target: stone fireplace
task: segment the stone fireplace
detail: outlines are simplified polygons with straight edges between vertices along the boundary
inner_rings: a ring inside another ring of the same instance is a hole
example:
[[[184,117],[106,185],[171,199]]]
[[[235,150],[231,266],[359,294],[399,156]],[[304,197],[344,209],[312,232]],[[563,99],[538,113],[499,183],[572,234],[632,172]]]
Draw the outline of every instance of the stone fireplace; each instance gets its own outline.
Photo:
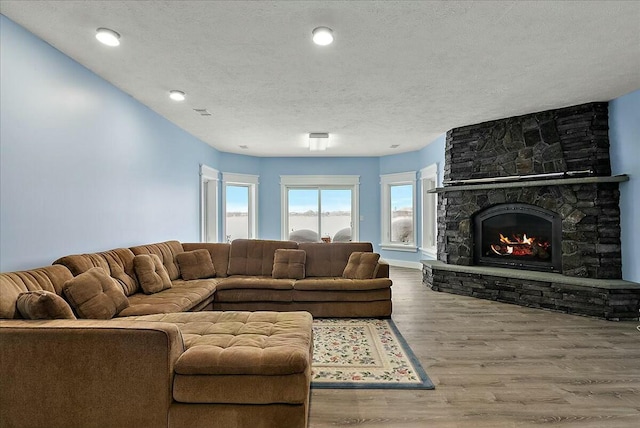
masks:
[[[438,194],[438,261],[423,261],[424,282],[433,289],[519,304],[611,319],[637,319],[640,297],[640,285],[622,280],[618,183],[628,180],[626,175],[611,176],[608,133],[608,103],[591,103],[582,105],[493,121],[449,130],[446,140],[444,186],[435,190]]]

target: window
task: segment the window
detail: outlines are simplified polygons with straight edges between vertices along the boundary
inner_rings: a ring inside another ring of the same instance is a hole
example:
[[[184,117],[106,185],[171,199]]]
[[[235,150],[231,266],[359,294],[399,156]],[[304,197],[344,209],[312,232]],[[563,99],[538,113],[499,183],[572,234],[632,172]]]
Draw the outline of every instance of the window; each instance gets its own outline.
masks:
[[[421,250],[424,255],[436,258],[437,254],[437,193],[429,193],[429,190],[437,188],[438,179],[438,165],[435,163],[424,168],[420,171],[420,175],[422,195],[422,229]]]
[[[382,248],[387,249],[405,251],[416,251],[416,228],[415,205],[415,172],[381,175],[382,223]]]
[[[216,170],[205,165],[200,165],[201,188],[201,242],[219,242],[218,229],[218,181],[219,172]]]
[[[258,177],[253,175],[227,173],[223,173],[223,210],[224,214],[223,229],[223,233],[226,242],[230,242],[235,239],[253,239],[257,237],[257,193]]]
[[[321,239],[329,241],[358,241],[358,198],[359,176],[281,176],[282,208],[282,239],[293,240],[300,242],[315,242]]]

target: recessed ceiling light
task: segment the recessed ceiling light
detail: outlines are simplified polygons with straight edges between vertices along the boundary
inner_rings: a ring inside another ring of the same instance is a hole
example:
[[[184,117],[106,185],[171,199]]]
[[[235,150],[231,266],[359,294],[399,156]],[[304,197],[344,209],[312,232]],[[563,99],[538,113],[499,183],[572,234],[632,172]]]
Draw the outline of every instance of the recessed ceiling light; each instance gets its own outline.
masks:
[[[177,101],[184,101],[186,97],[186,94],[182,91],[176,90],[172,90],[169,92],[169,96],[172,100]]]
[[[321,46],[325,46],[331,44],[334,40],[333,36],[333,32],[330,28],[326,27],[316,27],[312,32],[312,39],[314,43]]]
[[[309,133],[309,151],[322,151],[326,150],[328,146],[329,134],[327,133]]]
[[[110,29],[106,28],[97,28],[95,38],[105,45],[114,47],[120,45],[120,34]]]

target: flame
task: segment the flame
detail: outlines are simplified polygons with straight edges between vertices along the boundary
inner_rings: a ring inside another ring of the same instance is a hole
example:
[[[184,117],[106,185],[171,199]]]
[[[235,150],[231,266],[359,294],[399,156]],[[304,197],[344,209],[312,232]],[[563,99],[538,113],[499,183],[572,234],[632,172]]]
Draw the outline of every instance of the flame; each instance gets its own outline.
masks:
[[[512,245],[525,244],[532,245],[535,241],[535,237],[529,238],[524,233],[522,238],[519,238],[521,237],[515,235],[513,236],[513,240],[511,240],[500,233],[500,242],[508,245]]]
[[[510,237],[507,237],[501,233],[499,233],[500,238],[498,243],[490,245],[491,252],[501,256],[535,256],[545,258],[546,256],[546,250],[550,248],[551,243],[547,241],[539,239],[535,237],[530,237],[525,234],[514,234]],[[539,255],[543,253],[543,257]]]

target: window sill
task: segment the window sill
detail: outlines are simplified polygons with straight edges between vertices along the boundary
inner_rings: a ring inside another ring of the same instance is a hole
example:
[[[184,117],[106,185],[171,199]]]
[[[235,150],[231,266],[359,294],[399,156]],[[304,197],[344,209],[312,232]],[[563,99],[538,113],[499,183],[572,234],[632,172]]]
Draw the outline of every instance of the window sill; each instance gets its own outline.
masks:
[[[389,244],[379,244],[380,248],[384,250],[396,251],[413,252],[417,252],[418,248],[414,245]]]

